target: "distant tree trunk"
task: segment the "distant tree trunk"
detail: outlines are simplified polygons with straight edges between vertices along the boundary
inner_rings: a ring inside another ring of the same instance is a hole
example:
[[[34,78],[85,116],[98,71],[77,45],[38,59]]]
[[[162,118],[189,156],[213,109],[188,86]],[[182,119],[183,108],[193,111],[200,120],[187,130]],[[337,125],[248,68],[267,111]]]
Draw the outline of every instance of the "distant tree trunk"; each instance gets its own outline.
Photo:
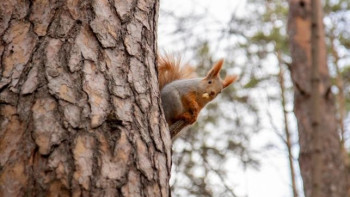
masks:
[[[291,184],[293,193],[293,197],[299,197],[298,193],[295,175],[294,157],[293,154],[292,149],[293,145],[292,143],[291,134],[289,128],[288,113],[287,108],[286,93],[286,89],[284,81],[285,81],[284,76],[284,69],[282,63],[281,56],[281,52],[277,50],[277,56],[279,67],[279,84],[281,92],[281,104],[283,112],[284,129],[285,137],[285,141],[284,141],[287,148],[288,154],[288,158],[290,170],[291,180]]]
[[[0,196],[130,196],[169,197],[169,180],[171,164],[171,139],[161,112],[156,69],[156,34],[159,0],[98,0],[34,1],[1,0],[0,5],[0,132]]]
[[[335,114],[335,108],[334,99],[331,90],[330,78],[327,66],[327,51],[322,20],[323,16],[321,2],[318,0],[289,0],[290,9],[288,23],[288,32],[290,39],[291,54],[293,60],[291,68],[291,73],[294,86],[294,109],[298,122],[300,151],[299,160],[304,186],[306,197],[314,196],[321,197],[342,197],[346,196],[347,187],[346,170],[342,155],[340,139],[337,130],[337,122]]]

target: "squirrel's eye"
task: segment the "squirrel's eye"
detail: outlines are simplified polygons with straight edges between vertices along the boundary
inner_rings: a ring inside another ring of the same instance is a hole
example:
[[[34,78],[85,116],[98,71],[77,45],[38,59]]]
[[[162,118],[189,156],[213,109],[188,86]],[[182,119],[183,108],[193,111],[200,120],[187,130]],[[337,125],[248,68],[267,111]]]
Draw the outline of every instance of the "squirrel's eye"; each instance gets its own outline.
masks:
[[[213,82],[210,80],[209,79],[208,84],[211,84]]]

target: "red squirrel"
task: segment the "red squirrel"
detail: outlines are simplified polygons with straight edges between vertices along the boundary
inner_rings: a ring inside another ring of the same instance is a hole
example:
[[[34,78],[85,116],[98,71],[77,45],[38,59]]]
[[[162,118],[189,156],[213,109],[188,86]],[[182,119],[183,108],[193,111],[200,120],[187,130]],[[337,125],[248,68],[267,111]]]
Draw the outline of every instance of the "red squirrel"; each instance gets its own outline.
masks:
[[[196,120],[200,111],[206,104],[214,99],[221,91],[232,83],[237,80],[238,76],[236,75],[227,75],[224,80],[221,80],[219,74],[223,64],[223,59],[219,60],[211,69],[204,78],[194,78],[194,70],[188,66],[181,67],[180,63],[175,61],[175,59],[170,57],[159,57],[158,69],[159,85],[161,95],[162,105],[166,120],[170,128],[171,137],[172,139],[185,127],[194,123]]]

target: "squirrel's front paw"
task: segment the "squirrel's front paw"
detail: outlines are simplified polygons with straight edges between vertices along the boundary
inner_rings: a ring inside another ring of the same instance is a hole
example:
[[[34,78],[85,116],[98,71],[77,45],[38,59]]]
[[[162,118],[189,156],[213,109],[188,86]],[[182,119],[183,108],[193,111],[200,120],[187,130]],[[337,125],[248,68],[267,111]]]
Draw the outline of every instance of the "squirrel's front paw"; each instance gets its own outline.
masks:
[[[184,113],[177,118],[179,120],[184,120],[188,125],[189,123],[189,125],[194,123],[196,121],[197,117],[197,115],[199,114],[195,113],[186,112]]]

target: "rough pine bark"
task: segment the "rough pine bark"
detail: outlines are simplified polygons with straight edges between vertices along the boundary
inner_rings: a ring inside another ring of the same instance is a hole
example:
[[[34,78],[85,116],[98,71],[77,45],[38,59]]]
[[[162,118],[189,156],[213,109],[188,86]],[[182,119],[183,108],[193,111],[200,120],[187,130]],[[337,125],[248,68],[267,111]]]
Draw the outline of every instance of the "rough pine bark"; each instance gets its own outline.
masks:
[[[325,43],[324,27],[322,22],[323,16],[321,2],[317,0],[315,4],[311,5],[311,0],[289,0],[289,4],[290,8],[288,22],[288,31],[292,60],[291,73],[294,86],[294,110],[298,123],[299,138],[300,150],[299,161],[304,187],[306,197],[314,196],[323,197],[342,197],[347,196],[347,182],[346,178],[347,174],[342,155],[340,139],[337,129],[337,122],[335,112],[334,98],[331,91],[331,85],[329,73],[327,66],[327,49]],[[312,20],[313,13],[316,9],[319,14],[316,19]]]
[[[131,197],[144,196],[155,197],[160,196],[165,197],[169,196],[169,180],[171,164],[171,140],[161,110],[156,70],[157,40],[156,34],[159,0],[153,0],[12,0],[0,0],[0,7],[0,178],[0,196],[116,196]]]

